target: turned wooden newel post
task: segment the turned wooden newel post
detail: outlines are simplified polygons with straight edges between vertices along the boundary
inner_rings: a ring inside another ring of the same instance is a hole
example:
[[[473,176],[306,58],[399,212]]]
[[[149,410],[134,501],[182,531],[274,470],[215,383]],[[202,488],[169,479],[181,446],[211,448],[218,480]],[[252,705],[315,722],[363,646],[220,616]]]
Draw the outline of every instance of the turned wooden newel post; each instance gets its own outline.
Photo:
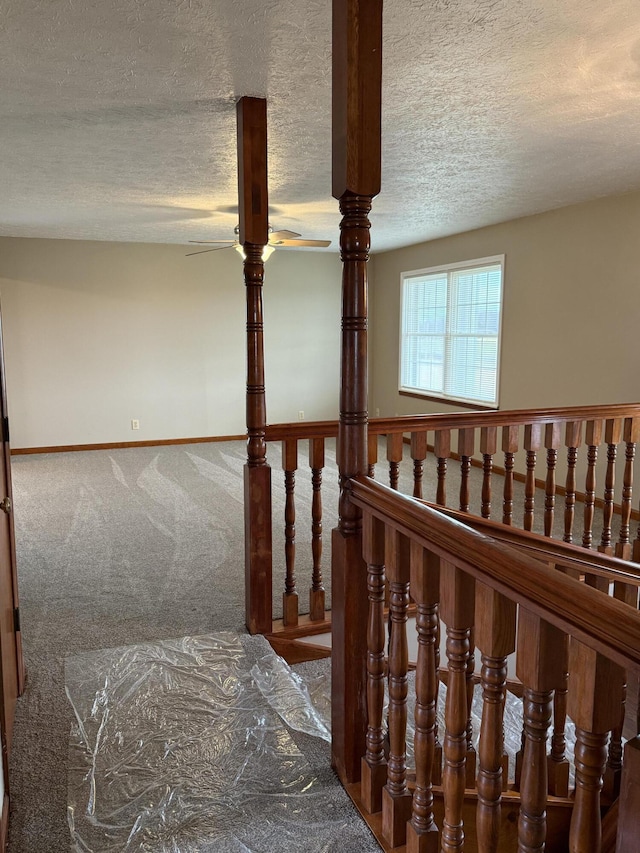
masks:
[[[262,251],[268,240],[267,149],[266,100],[244,96],[237,103],[239,210],[239,240],[245,251],[244,272],[247,301],[247,415],[248,457],[244,472],[245,562],[245,595],[246,623],[250,633],[267,633],[272,629],[272,539],[271,516],[271,472],[266,460],[266,412],[264,367],[262,290],[264,273]]]
[[[333,0],[333,97],[332,108],[333,196],[339,200],[342,217],[340,243],[343,264],[340,409],[337,458],[341,488],[338,525],[332,536],[332,761],[343,783],[356,781],[360,778],[361,759],[365,753],[366,715],[365,699],[366,693],[367,574],[362,555],[362,519],[360,510],[349,501],[348,478],[367,474],[367,265],[370,241],[368,216],[373,198],[380,190],[382,0]]]

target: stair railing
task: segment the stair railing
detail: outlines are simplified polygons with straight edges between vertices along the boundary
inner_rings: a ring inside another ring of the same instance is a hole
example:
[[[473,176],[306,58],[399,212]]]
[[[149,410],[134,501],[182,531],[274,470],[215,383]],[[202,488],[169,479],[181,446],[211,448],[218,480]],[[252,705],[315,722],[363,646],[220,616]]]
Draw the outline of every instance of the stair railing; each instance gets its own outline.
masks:
[[[369,595],[367,638],[367,689],[366,742],[360,786],[350,786],[351,794],[366,815],[381,812],[381,821],[371,821],[387,849],[406,844],[409,851],[510,850],[569,850],[573,853],[593,853],[602,849],[601,790],[606,772],[608,735],[619,726],[626,676],[640,673],[640,616],[636,608],[640,577],[620,566],[617,584],[635,592],[635,606],[611,596],[527,554],[362,476],[348,482],[349,499],[363,511],[363,545]],[[550,756],[546,755],[554,695],[567,689],[566,711],[576,725],[574,800],[549,797],[549,768],[554,758],[554,741]],[[516,651],[516,674],[522,685],[524,730],[518,793],[505,791],[503,715],[507,686],[507,658]],[[469,662],[473,642],[482,655],[481,683],[483,700],[475,792],[469,778]],[[438,681],[436,652],[439,620],[446,626],[447,683],[441,788],[434,785]],[[410,598],[416,603],[418,650],[414,695],[410,705],[408,693],[407,618]],[[385,667],[383,587],[387,581],[390,588],[390,634],[388,650],[388,734],[383,711]],[[413,713],[415,774],[409,774],[407,763],[407,715]],[[571,820],[565,827],[552,806],[555,802]],[[439,818],[434,807],[434,793],[444,806]],[[634,817],[620,813],[622,825]]]

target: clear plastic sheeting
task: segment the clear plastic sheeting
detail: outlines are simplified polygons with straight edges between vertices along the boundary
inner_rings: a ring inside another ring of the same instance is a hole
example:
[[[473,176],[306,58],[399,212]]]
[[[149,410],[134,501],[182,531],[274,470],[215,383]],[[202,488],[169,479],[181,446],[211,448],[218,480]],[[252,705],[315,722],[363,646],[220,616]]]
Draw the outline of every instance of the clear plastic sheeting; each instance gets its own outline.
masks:
[[[305,707],[304,685],[295,678],[262,638],[228,633],[89,653],[69,658],[66,667],[66,690],[77,720],[71,731],[68,816],[73,850],[88,853],[268,853],[279,851],[326,853],[339,850],[378,851],[378,846],[330,770],[327,744],[310,738],[324,750],[321,762],[305,756],[283,720],[300,732],[327,737],[326,726],[311,705]]]

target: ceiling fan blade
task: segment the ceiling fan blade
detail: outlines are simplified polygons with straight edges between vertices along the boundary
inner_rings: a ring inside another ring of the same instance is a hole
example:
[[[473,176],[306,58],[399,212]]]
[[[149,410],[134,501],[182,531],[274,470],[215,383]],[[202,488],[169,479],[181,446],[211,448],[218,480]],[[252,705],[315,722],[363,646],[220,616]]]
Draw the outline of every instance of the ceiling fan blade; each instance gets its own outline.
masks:
[[[184,256],[186,257],[215,251],[233,248],[235,244],[233,243],[229,245],[217,246],[213,248],[202,250],[196,252],[188,253]],[[194,240],[189,242],[195,242]]]
[[[321,240],[287,239],[278,243],[279,246],[286,247],[326,247],[331,244],[331,240]]]
[[[207,244],[230,245],[234,245],[237,241],[228,240],[214,241],[190,240],[189,239],[188,243],[201,244]]]
[[[302,236],[298,233],[286,230],[280,230],[278,231],[272,232],[269,234],[269,238],[268,242],[273,245],[278,245],[284,240],[297,238]]]

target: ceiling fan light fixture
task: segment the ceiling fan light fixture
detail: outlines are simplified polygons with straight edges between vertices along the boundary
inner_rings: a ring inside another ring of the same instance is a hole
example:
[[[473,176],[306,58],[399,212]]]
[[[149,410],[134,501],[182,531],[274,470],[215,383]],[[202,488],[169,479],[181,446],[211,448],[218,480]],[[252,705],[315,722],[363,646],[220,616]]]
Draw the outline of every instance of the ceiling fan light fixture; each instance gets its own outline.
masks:
[[[264,264],[274,251],[274,247],[268,245],[264,245],[262,253],[261,258]],[[238,243],[238,244],[234,246],[235,250],[240,254],[243,260],[247,258],[244,250],[243,245]]]

